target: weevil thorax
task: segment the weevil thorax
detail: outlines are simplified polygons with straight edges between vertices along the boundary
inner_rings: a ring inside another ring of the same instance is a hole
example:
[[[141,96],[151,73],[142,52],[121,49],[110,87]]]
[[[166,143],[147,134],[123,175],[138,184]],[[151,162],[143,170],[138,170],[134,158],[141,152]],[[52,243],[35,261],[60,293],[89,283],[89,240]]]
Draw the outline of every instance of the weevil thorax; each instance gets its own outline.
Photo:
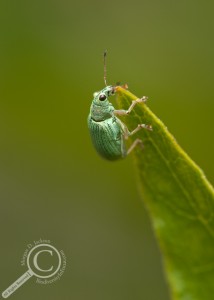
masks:
[[[112,117],[112,113],[114,109],[113,105],[109,102],[108,97],[114,94],[115,90],[113,86],[106,86],[105,88],[98,92],[95,92],[94,94],[94,98],[92,102],[90,111],[91,117],[94,121],[99,122],[103,121],[111,117]]]

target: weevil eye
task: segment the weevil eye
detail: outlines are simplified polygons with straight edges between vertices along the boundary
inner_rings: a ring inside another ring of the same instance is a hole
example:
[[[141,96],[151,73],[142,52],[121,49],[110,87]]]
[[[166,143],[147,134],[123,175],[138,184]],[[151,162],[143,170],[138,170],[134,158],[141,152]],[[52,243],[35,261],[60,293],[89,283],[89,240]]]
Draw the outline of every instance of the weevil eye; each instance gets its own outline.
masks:
[[[99,97],[99,100],[102,101],[103,101],[107,98],[105,94],[101,94]]]

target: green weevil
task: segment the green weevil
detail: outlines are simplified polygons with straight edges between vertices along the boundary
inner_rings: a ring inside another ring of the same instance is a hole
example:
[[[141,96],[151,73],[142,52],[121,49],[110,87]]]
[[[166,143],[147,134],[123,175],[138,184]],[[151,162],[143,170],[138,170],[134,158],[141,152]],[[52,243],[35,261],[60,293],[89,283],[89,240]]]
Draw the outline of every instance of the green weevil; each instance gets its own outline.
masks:
[[[152,127],[150,125],[140,124],[134,130],[130,132],[127,127],[117,116],[125,115],[129,115],[136,104],[143,103],[147,100],[146,96],[132,101],[132,103],[128,109],[129,110],[116,110],[113,105],[109,102],[108,98],[116,93],[117,86],[108,86],[106,80],[106,50],[104,53],[104,82],[106,86],[105,88],[98,92],[94,93],[94,98],[92,101],[88,118],[88,126],[93,144],[98,153],[104,158],[108,160],[115,160],[126,157],[137,145],[143,146],[142,140],[137,138],[132,144],[128,150],[126,149],[125,140],[143,128],[148,130],[152,130]]]

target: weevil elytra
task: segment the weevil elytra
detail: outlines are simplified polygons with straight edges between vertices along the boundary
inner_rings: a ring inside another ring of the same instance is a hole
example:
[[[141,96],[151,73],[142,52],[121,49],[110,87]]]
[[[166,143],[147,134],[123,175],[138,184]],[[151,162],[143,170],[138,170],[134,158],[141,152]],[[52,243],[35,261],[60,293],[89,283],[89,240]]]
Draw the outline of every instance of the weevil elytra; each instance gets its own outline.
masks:
[[[108,86],[106,80],[106,50],[104,53],[104,80],[106,87],[98,92],[94,93],[94,98],[91,105],[90,112],[88,118],[88,125],[93,144],[98,153],[104,158],[108,160],[115,160],[126,157],[137,145],[143,146],[142,140],[136,139],[132,144],[128,150],[126,150],[125,140],[143,128],[148,130],[152,130],[152,126],[144,124],[139,124],[134,130],[130,132],[127,127],[117,116],[126,115],[130,114],[135,105],[139,103],[143,103],[147,100],[146,96],[140,98],[133,101],[128,110],[116,110],[113,105],[109,102],[108,98],[116,92],[117,86]]]

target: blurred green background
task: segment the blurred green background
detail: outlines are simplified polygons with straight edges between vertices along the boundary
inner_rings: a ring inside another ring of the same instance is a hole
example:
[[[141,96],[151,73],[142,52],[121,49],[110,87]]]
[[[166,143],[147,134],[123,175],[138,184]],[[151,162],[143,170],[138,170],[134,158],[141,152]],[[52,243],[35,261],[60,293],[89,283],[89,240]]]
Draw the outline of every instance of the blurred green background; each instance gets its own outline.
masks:
[[[10,299],[53,299],[154,300],[169,300],[169,294],[162,266],[162,261],[147,214],[138,193],[131,157],[123,161],[112,163],[102,160],[92,147],[86,123],[93,92],[103,88],[103,63],[102,56],[104,49],[108,49],[107,68],[108,83],[113,84],[118,81],[128,84],[131,91],[139,96],[149,95],[148,105],[164,122],[184,149],[202,168],[212,183],[214,178],[212,128],[214,101],[213,103],[214,43],[213,35],[214,23],[213,13],[214,1],[178,1],[136,0],[128,2],[120,1],[12,1],[8,0],[0,3],[0,119],[1,229],[1,292],[26,271],[20,262],[27,244],[39,239],[50,239],[53,245],[65,252],[67,259],[67,269],[59,281],[46,286],[35,283],[34,277],[12,295]]]

